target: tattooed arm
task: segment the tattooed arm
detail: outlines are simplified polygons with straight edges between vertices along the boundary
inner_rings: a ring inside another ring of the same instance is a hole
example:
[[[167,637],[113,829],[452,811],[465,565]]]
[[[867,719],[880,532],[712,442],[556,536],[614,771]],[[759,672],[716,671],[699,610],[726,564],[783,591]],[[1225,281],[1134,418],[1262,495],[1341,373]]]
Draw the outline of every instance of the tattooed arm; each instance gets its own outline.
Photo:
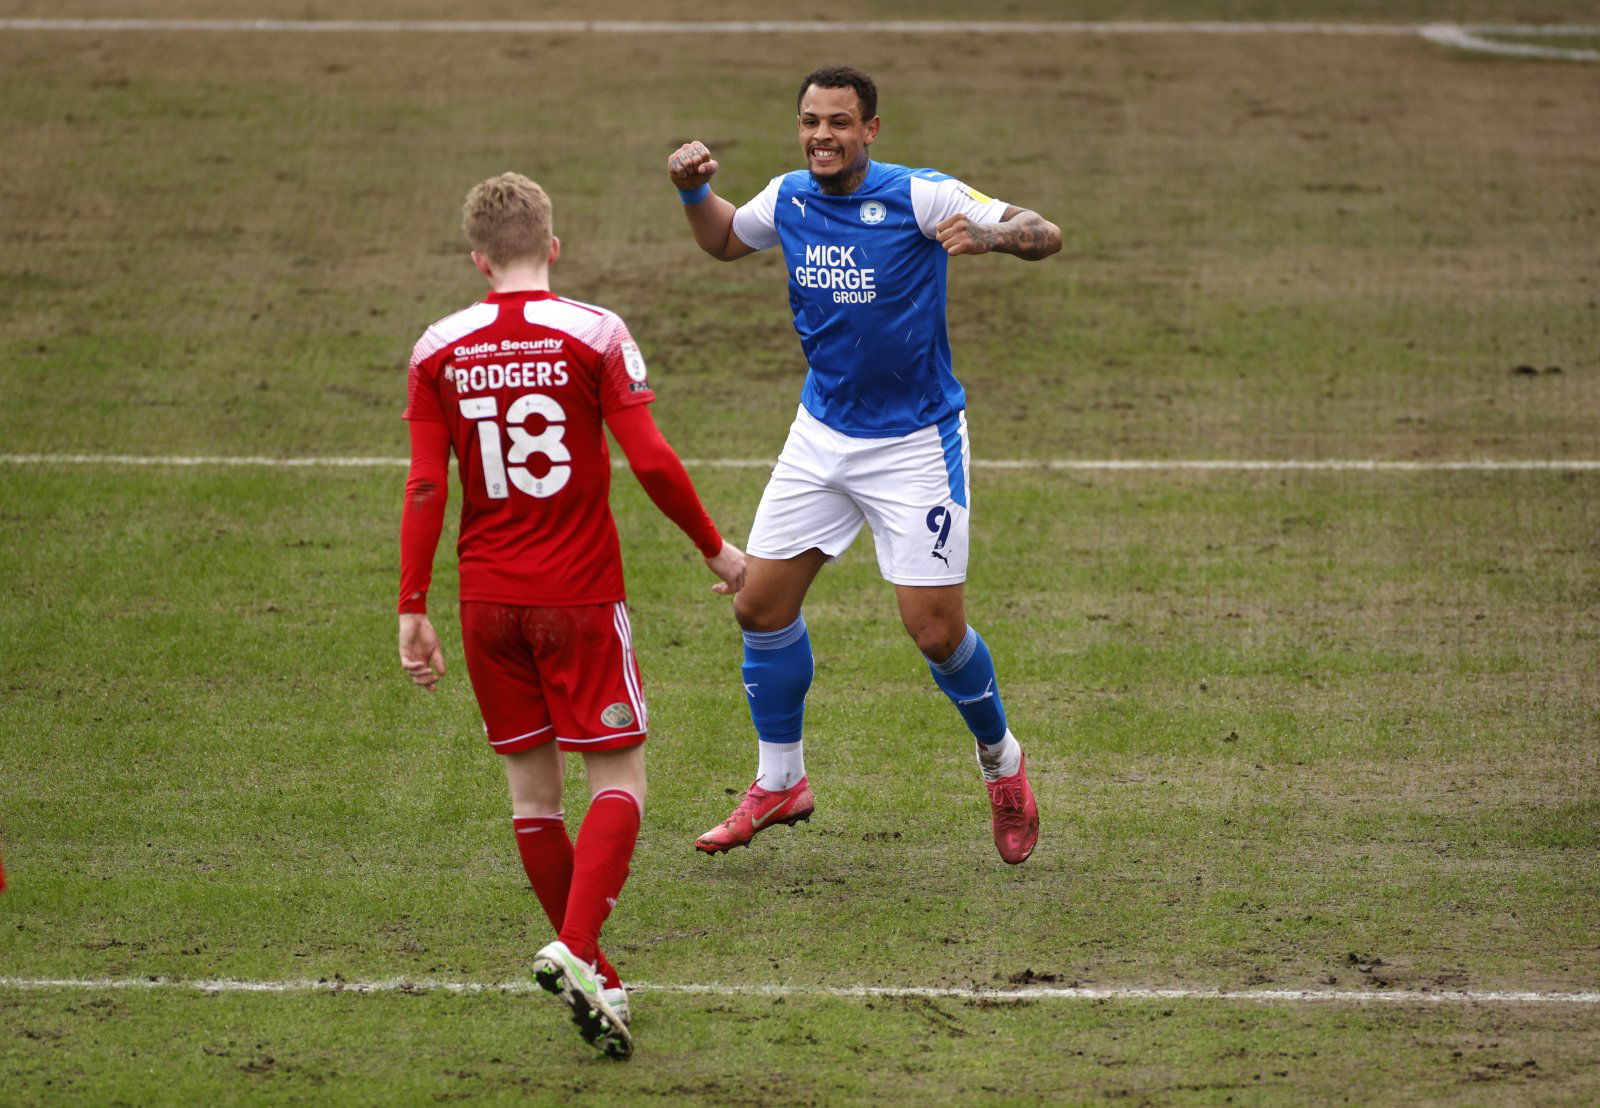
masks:
[[[1011,206],[1006,209],[1002,222],[994,224],[979,224],[960,214],[950,216],[936,225],[937,238],[949,255],[1003,252],[1028,260],[1038,260],[1060,251],[1061,235],[1058,227],[1031,210]]]

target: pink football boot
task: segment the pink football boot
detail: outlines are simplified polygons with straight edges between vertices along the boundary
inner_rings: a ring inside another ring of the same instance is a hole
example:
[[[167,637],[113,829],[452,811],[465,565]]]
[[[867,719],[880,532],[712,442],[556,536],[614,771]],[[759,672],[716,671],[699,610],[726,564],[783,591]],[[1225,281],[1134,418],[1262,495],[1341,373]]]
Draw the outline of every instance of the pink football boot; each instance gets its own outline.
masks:
[[[779,791],[768,791],[752,783],[741,803],[724,822],[701,836],[696,842],[696,848],[709,854],[727,851],[738,846],[747,846],[756,833],[775,824],[793,825],[809,819],[815,808],[814,796],[805,776],[788,789]]]
[[[1000,855],[1005,862],[1013,865],[1022,863],[1029,857],[1037,841],[1039,826],[1037,805],[1026,775],[1025,754],[1021,759],[1017,773],[985,784],[991,799],[993,837]]]

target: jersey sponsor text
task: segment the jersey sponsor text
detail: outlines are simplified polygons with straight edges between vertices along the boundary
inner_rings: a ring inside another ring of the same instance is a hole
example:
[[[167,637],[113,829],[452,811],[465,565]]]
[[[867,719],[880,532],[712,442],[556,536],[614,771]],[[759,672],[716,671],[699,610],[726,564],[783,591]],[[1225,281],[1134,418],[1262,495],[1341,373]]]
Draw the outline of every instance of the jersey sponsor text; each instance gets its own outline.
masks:
[[[834,291],[833,299],[835,303],[869,303],[876,299],[876,268],[858,266],[855,260],[856,245],[809,245],[805,247],[806,264],[795,268],[793,276],[799,287]]]

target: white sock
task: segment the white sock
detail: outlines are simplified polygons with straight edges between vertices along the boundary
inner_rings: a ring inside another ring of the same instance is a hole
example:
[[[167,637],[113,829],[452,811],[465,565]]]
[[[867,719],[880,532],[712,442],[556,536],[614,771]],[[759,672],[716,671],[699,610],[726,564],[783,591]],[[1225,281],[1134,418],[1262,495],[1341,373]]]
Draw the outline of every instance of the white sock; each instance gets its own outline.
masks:
[[[758,741],[759,754],[757,784],[760,788],[770,791],[781,791],[790,788],[805,776],[803,753],[803,739],[790,743],[778,743]]]
[[[986,781],[993,781],[1016,774],[1021,768],[1022,748],[1008,728],[1000,743],[988,747],[981,743],[977,743],[977,758],[980,770]]]

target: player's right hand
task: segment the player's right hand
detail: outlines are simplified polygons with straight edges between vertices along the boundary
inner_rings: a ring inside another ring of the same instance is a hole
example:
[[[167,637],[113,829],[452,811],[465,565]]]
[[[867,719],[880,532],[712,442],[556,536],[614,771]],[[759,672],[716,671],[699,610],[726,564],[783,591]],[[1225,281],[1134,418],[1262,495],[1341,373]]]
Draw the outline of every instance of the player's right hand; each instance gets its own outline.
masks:
[[[718,584],[712,586],[713,591],[721,595],[734,595],[744,586],[746,573],[746,559],[744,553],[732,544],[725,541],[716,556],[704,559],[708,566],[721,580]]]
[[[712,158],[707,147],[699,141],[692,141],[681,146],[669,156],[667,164],[669,175],[675,187],[681,190],[692,190],[709,181],[719,167],[718,163]]]
[[[445,672],[445,665],[438,638],[427,615],[420,613],[400,613],[399,618],[399,653],[401,665],[413,682],[430,692],[436,691],[436,685]]]

